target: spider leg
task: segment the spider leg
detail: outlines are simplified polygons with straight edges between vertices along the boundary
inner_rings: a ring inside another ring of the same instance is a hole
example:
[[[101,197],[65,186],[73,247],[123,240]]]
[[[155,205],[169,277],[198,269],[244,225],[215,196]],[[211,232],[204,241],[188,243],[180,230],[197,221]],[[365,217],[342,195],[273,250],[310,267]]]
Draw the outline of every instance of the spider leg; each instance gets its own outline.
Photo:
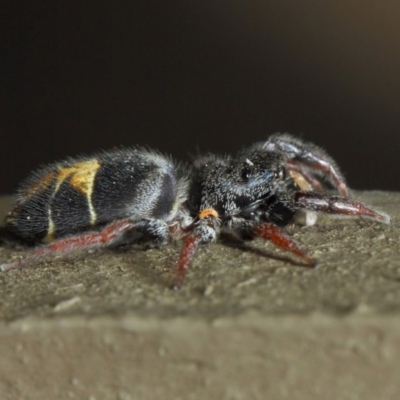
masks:
[[[256,236],[264,239],[269,240],[281,249],[286,250],[296,255],[305,261],[305,263],[311,267],[315,267],[315,261],[306,254],[297,244],[292,238],[275,225],[270,223],[263,223],[255,226],[253,232]]]
[[[18,261],[7,263],[0,265],[0,271],[7,271],[13,269],[19,268],[37,261],[50,254],[65,254],[75,250],[80,250],[85,249],[96,248],[109,245],[115,243],[128,231],[137,230],[147,235],[154,236],[161,242],[165,241],[165,235],[168,235],[168,229],[164,223],[157,220],[145,220],[136,222],[126,219],[122,220],[118,220],[106,226],[100,231],[64,238],[39,248],[23,259]],[[163,232],[163,224],[165,227],[165,232]]]
[[[322,191],[323,187],[320,181],[313,176],[311,174],[305,167],[304,165],[296,163],[292,160],[286,160],[286,166],[289,173],[301,190],[308,191],[314,190],[317,191]]]
[[[304,142],[287,134],[280,134],[272,136],[263,146],[263,147],[271,151],[279,151],[285,157],[287,164],[288,171],[295,171],[301,173],[306,180],[308,180],[315,190],[319,190],[318,186],[313,179],[309,180],[312,174],[319,174],[330,181],[338,190],[341,195],[348,196],[348,189],[344,178],[334,160],[323,150],[311,143]]]
[[[365,217],[383,223],[390,223],[390,217],[386,214],[373,210],[362,203],[346,197],[336,196],[330,196],[325,193],[309,192],[297,192],[295,195],[295,207],[304,209],[345,216],[356,216]]]
[[[178,269],[177,278],[175,283],[173,287],[177,289],[181,287],[183,283],[184,277],[189,266],[193,260],[195,254],[198,247],[201,242],[201,235],[190,235],[185,239],[180,255]]]
[[[209,217],[198,220],[193,231],[194,232],[185,238],[180,255],[177,276],[175,284],[173,286],[174,289],[178,289],[182,286],[185,274],[194,258],[194,256],[200,243],[209,243],[216,240],[217,236],[219,233],[219,220],[215,217]]]

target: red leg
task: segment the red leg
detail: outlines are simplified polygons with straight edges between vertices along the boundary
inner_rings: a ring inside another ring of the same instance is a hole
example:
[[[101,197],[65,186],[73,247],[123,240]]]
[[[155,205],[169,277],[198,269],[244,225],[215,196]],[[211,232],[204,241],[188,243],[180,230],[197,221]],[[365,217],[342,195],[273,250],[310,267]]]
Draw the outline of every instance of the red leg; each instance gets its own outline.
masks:
[[[334,196],[329,196],[323,193],[309,192],[297,192],[295,195],[295,206],[304,209],[345,216],[359,216],[369,218],[384,223],[390,223],[390,217],[383,213],[378,212],[368,207],[361,203],[346,197]]]
[[[176,282],[174,288],[179,288],[182,286],[185,274],[188,268],[194,257],[196,251],[201,241],[201,235],[191,235],[186,238],[183,245],[179,259],[178,274]]]
[[[94,248],[110,244],[126,232],[135,228],[137,224],[129,220],[119,220],[107,226],[101,231],[58,240],[50,244],[40,248],[21,260],[0,265],[0,271],[6,271],[24,266],[25,265],[30,264],[50,254],[65,254],[74,250]]]
[[[275,245],[284,250],[286,250],[296,255],[305,261],[309,266],[314,267],[316,262],[306,254],[297,244],[294,240],[280,229],[276,225],[268,223],[264,223],[256,226],[254,230],[256,236],[272,241]]]

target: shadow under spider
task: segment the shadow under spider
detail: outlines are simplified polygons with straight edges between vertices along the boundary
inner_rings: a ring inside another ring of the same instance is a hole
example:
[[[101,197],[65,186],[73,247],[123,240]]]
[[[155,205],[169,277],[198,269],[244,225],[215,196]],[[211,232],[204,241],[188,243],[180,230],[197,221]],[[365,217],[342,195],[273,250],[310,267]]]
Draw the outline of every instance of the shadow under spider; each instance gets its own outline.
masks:
[[[315,267],[305,263],[295,260],[289,256],[277,254],[273,252],[255,247],[250,245],[244,240],[240,238],[237,234],[230,232],[223,232],[220,237],[221,243],[228,247],[239,249],[245,252],[250,252],[259,256],[276,260],[291,264],[292,265],[309,269],[314,269]]]

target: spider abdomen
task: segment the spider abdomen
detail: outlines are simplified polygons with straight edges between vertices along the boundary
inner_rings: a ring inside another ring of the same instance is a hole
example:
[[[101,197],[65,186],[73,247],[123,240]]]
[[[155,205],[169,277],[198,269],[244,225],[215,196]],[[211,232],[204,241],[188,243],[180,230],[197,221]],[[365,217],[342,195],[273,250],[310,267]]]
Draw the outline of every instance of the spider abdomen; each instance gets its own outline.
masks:
[[[180,190],[176,167],[171,160],[157,153],[139,149],[122,149],[101,153],[91,158],[85,157],[72,159],[52,164],[33,173],[21,186],[13,209],[6,218],[6,226],[17,235],[27,240],[49,242],[57,238],[81,232],[118,219],[128,218],[134,221],[149,218],[167,221],[175,215],[179,204]]]

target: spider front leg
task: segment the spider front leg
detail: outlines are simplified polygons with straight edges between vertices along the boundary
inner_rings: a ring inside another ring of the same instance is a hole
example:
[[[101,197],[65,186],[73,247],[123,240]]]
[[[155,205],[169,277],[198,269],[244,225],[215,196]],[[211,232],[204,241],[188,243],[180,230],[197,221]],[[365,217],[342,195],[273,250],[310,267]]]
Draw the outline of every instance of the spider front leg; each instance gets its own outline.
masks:
[[[200,243],[209,243],[216,240],[219,228],[219,221],[214,217],[201,219],[194,225],[193,233],[186,237],[184,241],[179,260],[177,278],[173,287],[174,289],[178,289],[182,286],[186,272],[194,258],[195,254]]]
[[[295,201],[294,202],[295,207],[314,211],[327,213],[342,216],[358,216],[367,218],[386,224],[390,223],[390,217],[386,214],[373,210],[362,203],[346,197],[336,196],[330,196],[326,193],[312,192],[297,192],[294,197]]]
[[[55,254],[65,254],[75,250],[92,249],[107,246],[118,242],[127,232],[135,230],[162,244],[166,242],[169,238],[169,233],[167,225],[162,221],[152,219],[148,219],[137,222],[127,219],[122,220],[118,220],[108,225],[98,232],[93,232],[69,237],[57,240],[49,244],[39,248],[23,259],[18,261],[7,263],[0,265],[0,271],[7,271],[29,265],[39,260],[48,255]]]
[[[323,150],[314,144],[302,141],[287,134],[280,134],[272,136],[263,146],[263,147],[271,151],[277,151],[282,154],[286,161],[287,169],[302,190],[309,190],[304,186],[302,186],[302,179],[315,190],[321,190],[323,186],[322,184],[321,177],[328,180],[333,186],[337,188],[340,194],[344,196],[348,196],[348,189],[344,178],[339,168],[333,159]],[[300,177],[295,175],[300,173]]]

